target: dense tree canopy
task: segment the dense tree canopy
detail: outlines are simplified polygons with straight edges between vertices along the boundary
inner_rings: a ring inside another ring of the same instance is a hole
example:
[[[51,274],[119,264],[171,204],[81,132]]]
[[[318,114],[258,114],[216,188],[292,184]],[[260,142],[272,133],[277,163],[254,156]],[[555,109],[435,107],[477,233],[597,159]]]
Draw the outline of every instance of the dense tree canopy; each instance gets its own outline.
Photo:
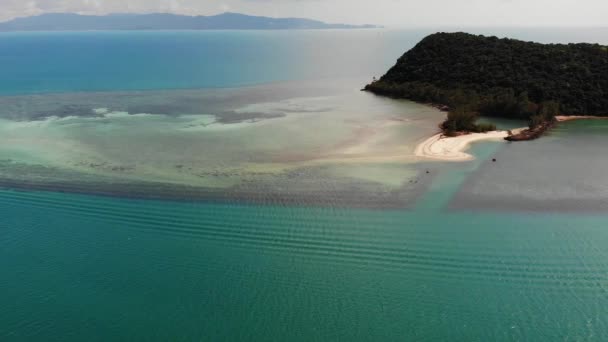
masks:
[[[547,111],[547,104],[551,103],[551,113],[561,112],[567,115],[599,115],[608,116],[608,47],[595,44],[543,44],[460,33],[436,33],[425,38],[411,50],[404,54],[392,68],[380,79],[368,85],[366,89],[376,94],[446,105],[452,108],[466,106],[483,115],[519,118],[529,118]]]

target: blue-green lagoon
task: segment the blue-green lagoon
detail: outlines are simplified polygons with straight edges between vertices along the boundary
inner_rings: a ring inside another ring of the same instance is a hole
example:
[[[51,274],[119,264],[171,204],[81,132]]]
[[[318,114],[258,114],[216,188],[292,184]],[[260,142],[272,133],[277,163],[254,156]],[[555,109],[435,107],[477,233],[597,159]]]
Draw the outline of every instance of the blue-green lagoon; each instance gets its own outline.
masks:
[[[428,32],[373,30],[365,31],[274,32],[40,33],[0,34],[0,47],[1,69],[7,77],[0,81],[0,316],[0,341],[394,341],[398,340],[461,341],[604,341],[607,337],[608,225],[605,165],[600,149],[608,142],[608,125],[602,121],[564,123],[541,140],[513,145],[498,141],[473,144],[470,151],[477,159],[466,162],[440,162],[414,157],[414,147],[435,132],[444,114],[421,104],[376,97],[358,90]],[[588,41],[605,43],[606,30],[506,30],[491,33],[541,41]]]

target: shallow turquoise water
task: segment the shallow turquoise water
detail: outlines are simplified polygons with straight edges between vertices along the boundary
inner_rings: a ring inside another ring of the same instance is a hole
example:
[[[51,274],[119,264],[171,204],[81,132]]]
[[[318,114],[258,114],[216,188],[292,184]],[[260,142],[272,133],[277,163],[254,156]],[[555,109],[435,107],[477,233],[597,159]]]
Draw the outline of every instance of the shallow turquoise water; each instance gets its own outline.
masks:
[[[549,189],[569,195],[599,194],[588,189],[569,191],[571,180],[606,184],[600,157],[606,138],[601,134],[580,136],[580,123],[573,123],[532,145],[476,144],[472,149],[478,160],[467,163],[419,163],[418,168],[431,170],[428,181],[410,206],[399,209],[350,209],[333,200],[322,205],[274,203],[263,206],[237,203],[149,201],[48,192],[0,190],[0,340],[5,341],[168,341],[292,341],[372,341],[423,340],[506,341],[607,340],[608,220],[604,210],[522,210],[512,203],[531,200],[523,190],[508,192],[529,177],[538,191]],[[2,79],[0,93],[9,94],[109,90],[221,87],[281,80],[346,76],[370,78],[380,73],[422,33],[337,32],[325,37],[322,32],[110,33],[31,34],[0,35]],[[561,41],[564,30],[514,31],[518,36],[543,41]],[[470,205],[490,188],[510,198],[499,198],[499,206]],[[81,101],[69,95],[38,100],[56,107]],[[572,40],[596,40],[598,30],[567,32]],[[87,138],[102,153],[109,137],[101,133]],[[24,113],[38,113],[27,100],[7,102]],[[532,165],[522,176],[507,169],[510,165]],[[566,159],[563,152],[568,146],[587,151]],[[86,135],[86,131],[57,130],[57,136]],[[555,181],[546,183],[545,172],[552,171]],[[606,127],[596,124],[585,124],[602,132]],[[590,162],[596,171],[581,173]],[[331,192],[335,183],[320,182]],[[114,148],[110,150],[117,155],[130,152]],[[352,45],[361,40],[374,45]],[[415,133],[403,130],[408,139]],[[345,163],[339,170],[354,168]],[[153,152],[142,157],[155,159]]]
[[[446,211],[444,206],[450,191],[458,187],[458,174],[465,176],[475,167],[454,167],[437,177],[435,185],[415,210],[373,210],[271,206],[224,205],[126,200],[51,193],[0,191],[0,257],[2,305],[0,334],[3,340],[277,340],[325,341],[330,340],[548,340],[601,340],[606,333],[607,242],[606,216]],[[480,157],[492,153],[492,146],[475,148]]]

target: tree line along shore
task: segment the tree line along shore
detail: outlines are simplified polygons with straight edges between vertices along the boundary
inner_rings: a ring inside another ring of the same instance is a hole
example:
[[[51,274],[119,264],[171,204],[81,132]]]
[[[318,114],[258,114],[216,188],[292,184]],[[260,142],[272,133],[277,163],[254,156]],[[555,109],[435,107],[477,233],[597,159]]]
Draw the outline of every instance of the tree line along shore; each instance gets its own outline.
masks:
[[[448,112],[447,119],[439,126],[445,135],[451,136],[469,133],[495,131],[495,125],[476,122],[479,116],[528,120],[528,129],[505,138],[514,141],[536,139],[556,123],[556,118],[563,115],[608,117],[608,47],[595,44],[544,44],[461,33],[436,33],[425,38],[411,50],[405,53],[385,75],[369,84],[363,89],[378,95],[400,98],[426,103],[432,103]]]

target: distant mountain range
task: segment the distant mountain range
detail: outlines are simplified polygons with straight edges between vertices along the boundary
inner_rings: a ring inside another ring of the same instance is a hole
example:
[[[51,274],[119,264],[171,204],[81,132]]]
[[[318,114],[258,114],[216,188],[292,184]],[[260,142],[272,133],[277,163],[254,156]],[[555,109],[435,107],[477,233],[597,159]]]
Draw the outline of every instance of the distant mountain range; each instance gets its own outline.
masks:
[[[315,20],[300,18],[276,18],[253,16],[235,13],[227,13],[211,16],[188,16],[162,13],[152,14],[113,14],[101,16],[72,14],[73,13],[53,13],[36,16],[20,18],[0,23],[0,31],[75,31],[98,30],[225,30],[229,29],[250,30],[318,29],[344,29],[377,28],[373,25],[362,25],[330,24]]]

